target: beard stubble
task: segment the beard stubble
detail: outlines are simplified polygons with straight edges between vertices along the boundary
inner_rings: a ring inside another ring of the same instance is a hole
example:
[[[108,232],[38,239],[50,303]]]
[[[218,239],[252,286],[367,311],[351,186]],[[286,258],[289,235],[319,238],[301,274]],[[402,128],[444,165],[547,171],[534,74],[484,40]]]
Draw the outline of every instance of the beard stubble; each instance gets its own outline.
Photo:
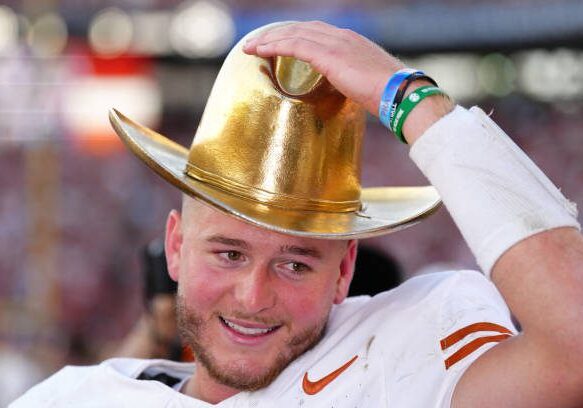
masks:
[[[176,303],[178,324],[180,335],[184,342],[191,347],[197,363],[205,367],[210,376],[220,384],[242,391],[255,391],[270,385],[290,363],[317,344],[325,333],[328,314],[318,323],[292,336],[285,341],[273,362],[259,373],[251,374],[245,364],[240,362],[229,362],[225,364],[221,364],[205,345],[205,335],[204,330],[205,322],[201,315],[188,308],[183,297],[178,294]],[[211,319],[219,319],[219,314],[212,314]],[[206,339],[206,342],[212,342],[212,339]]]

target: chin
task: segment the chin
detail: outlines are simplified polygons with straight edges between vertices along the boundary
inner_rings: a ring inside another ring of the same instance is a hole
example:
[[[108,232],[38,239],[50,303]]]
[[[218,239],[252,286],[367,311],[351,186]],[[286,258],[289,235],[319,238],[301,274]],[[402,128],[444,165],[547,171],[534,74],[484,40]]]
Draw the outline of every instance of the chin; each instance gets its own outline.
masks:
[[[223,343],[217,333],[211,334],[215,330],[210,330],[213,326],[211,322],[218,317],[214,317],[206,321],[185,306],[179,299],[177,310],[180,333],[184,341],[192,348],[197,364],[201,365],[213,380],[218,383],[240,391],[253,391],[266,387],[273,382],[290,363],[317,344],[324,335],[328,316],[324,316],[320,321],[301,331],[283,335],[283,332],[273,333],[276,337],[268,347],[248,347],[241,345],[234,345],[230,347],[228,343]]]
[[[267,365],[264,358],[262,362],[253,361],[256,359],[243,358],[245,359],[232,360],[223,364],[216,362],[207,361],[203,362],[203,358],[198,360],[216,381],[222,384],[241,391],[254,391],[266,387],[272,383],[292,360],[280,354],[275,360],[271,359]]]

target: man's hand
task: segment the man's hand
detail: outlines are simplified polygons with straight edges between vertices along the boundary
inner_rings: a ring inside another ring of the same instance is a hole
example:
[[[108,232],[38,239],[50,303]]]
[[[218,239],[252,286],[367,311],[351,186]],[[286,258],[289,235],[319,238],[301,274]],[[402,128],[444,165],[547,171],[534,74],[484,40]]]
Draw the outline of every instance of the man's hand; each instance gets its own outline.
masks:
[[[381,95],[388,80],[394,72],[405,67],[403,63],[366,38],[350,30],[338,28],[322,22],[293,23],[277,26],[268,30],[249,40],[244,46],[244,52],[264,57],[279,56],[289,56],[310,63],[317,71],[323,75],[344,95],[365,107],[372,114],[378,117],[378,109]]]
[[[347,97],[360,104],[372,114],[377,117],[382,94],[390,77],[397,71],[406,67],[401,61],[364,37],[350,30],[338,28],[322,22],[311,22],[293,23],[276,26],[248,40],[243,49],[247,53],[262,57],[285,56],[293,57],[311,64],[318,72],[325,76],[332,85]],[[404,123],[403,133],[410,145],[434,122],[453,109],[453,102],[441,97],[432,97],[424,100],[418,105]],[[418,80],[408,88],[409,93],[420,86],[429,85],[429,82]]]

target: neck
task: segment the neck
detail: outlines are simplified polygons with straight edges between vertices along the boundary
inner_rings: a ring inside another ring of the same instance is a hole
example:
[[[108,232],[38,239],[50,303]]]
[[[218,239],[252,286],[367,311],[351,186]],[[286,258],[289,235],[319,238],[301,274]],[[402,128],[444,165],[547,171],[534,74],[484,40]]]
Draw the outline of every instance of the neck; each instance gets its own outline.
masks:
[[[211,404],[217,404],[226,399],[240,392],[241,391],[219,383],[213,378],[209,374],[205,367],[198,363],[196,369],[193,375],[188,381],[184,388],[184,394]]]

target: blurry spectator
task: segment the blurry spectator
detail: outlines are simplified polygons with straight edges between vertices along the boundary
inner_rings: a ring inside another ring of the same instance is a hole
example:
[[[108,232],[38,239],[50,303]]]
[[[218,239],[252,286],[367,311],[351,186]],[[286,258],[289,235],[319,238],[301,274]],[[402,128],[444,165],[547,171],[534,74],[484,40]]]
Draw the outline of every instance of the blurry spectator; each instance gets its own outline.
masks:
[[[183,361],[192,359],[188,352],[183,352],[177,333],[175,309],[175,295],[177,287],[176,282],[170,279],[167,269],[162,240],[154,240],[143,250],[143,270],[145,311],[137,323],[118,349],[114,354],[120,356],[143,358],[164,358],[174,360]]]
[[[355,273],[349,291],[349,296],[368,295],[373,295],[397,287],[402,281],[402,268],[396,260],[384,252],[361,244],[360,242],[355,267]]]

